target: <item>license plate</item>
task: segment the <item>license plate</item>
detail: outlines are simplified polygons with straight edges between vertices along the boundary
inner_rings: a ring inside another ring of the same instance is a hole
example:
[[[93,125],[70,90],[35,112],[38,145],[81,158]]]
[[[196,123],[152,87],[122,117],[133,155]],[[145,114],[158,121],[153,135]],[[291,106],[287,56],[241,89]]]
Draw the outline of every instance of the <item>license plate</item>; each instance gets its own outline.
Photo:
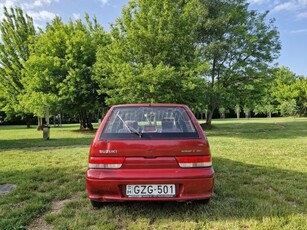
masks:
[[[129,197],[174,197],[176,194],[176,188],[174,184],[160,184],[156,185],[152,184],[143,184],[141,185],[126,185],[126,195]]]

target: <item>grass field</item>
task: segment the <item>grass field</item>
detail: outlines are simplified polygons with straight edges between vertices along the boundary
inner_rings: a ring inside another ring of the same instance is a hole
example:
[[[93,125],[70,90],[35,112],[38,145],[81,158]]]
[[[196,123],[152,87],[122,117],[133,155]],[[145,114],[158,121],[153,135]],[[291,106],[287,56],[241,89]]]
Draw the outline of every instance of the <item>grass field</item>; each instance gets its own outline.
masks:
[[[93,209],[89,201],[86,197],[85,186],[85,173],[87,166],[88,147],[95,133],[84,133],[76,131],[78,125],[66,125],[61,128],[51,128],[51,140],[47,141],[42,139],[42,132],[20,126],[0,126],[0,184],[16,184],[16,189],[12,192],[0,197],[0,229],[146,229],[284,229],[307,229],[307,118],[273,118],[267,119],[213,120],[214,128],[206,132],[210,143],[216,175],[215,195],[208,205],[194,203],[190,204],[182,203],[112,203],[104,205],[101,209]]]

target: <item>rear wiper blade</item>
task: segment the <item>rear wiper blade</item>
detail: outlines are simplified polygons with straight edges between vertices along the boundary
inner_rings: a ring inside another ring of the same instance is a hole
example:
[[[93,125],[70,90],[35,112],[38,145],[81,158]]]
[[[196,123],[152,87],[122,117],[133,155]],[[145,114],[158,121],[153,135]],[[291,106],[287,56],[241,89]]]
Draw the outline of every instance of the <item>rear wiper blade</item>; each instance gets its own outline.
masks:
[[[134,128],[129,126],[123,119],[119,114],[118,112],[117,114],[118,118],[123,122],[124,126],[128,129],[130,133],[134,133],[138,135],[140,139],[142,137],[142,133],[141,133],[137,130]]]

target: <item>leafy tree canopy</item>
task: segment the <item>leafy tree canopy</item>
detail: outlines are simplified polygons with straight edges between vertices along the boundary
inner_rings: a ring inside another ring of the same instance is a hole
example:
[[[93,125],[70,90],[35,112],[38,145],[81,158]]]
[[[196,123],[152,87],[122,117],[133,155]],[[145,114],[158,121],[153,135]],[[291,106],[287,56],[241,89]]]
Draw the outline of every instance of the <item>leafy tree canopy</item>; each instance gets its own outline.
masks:
[[[122,10],[122,17],[118,19],[112,26],[110,33],[112,41],[109,45],[98,50],[97,57],[97,62],[95,66],[95,79],[98,83],[100,87],[100,92],[108,94],[107,104],[148,102],[149,103],[160,102],[197,103],[199,94],[203,93],[201,87],[205,83],[200,77],[207,67],[206,62],[200,59],[199,53],[195,44],[196,38],[196,27],[197,17],[193,10],[193,2],[185,4],[184,1],[176,1],[168,0],[164,1],[154,0],[149,1],[141,0],[139,1],[130,1],[128,6]]]
[[[297,112],[302,115],[307,114],[307,78],[300,76],[298,76],[292,72],[289,68],[283,66],[283,67],[277,69],[275,75],[276,75],[276,79],[273,85],[272,92],[273,95],[280,104],[284,104],[285,107],[288,107],[285,105],[294,105],[293,100],[295,101],[295,105],[297,108]],[[288,114],[287,112],[284,114]]]
[[[77,112],[80,116],[80,122],[81,128],[92,128],[90,120],[91,120],[90,113],[99,106],[103,105],[103,99],[97,95],[97,86],[91,79],[92,71],[92,67],[96,61],[96,54],[97,46],[107,43],[108,39],[106,34],[102,27],[97,23],[96,18],[92,22],[87,15],[85,24],[81,20],[71,21],[65,25],[58,16],[46,27],[46,31],[38,35],[36,43],[32,48],[33,53],[26,63],[25,77],[23,83],[26,87],[27,94],[25,96],[23,102],[31,104],[32,112],[39,114],[44,111],[45,106],[51,107],[54,113],[60,110],[73,114]],[[34,99],[29,103],[29,97]],[[35,100],[35,98],[40,98],[40,100]]]
[[[209,84],[207,102],[209,115],[206,123],[210,125],[213,112],[220,105],[226,104],[242,96],[242,92],[258,90],[256,84],[262,81],[262,78],[267,77],[266,73],[270,67],[271,62],[279,56],[280,45],[278,32],[274,25],[272,19],[267,23],[266,17],[268,12],[260,14],[255,11],[249,11],[247,2],[243,0],[223,1],[225,0],[210,0],[206,1],[199,1],[199,6],[197,9],[199,17],[198,27],[199,41],[202,49],[203,59],[210,61],[210,71],[206,74]]]
[[[22,82],[23,76],[24,62],[27,61],[30,55],[30,46],[33,42],[32,38],[36,33],[32,18],[24,14],[21,8],[12,8],[9,10],[4,7],[4,17],[0,24],[1,37],[0,46],[0,90],[1,104],[0,102],[1,109],[7,113],[7,115],[20,115],[24,116],[26,111],[24,107],[19,102],[19,96],[22,92],[24,88]]]

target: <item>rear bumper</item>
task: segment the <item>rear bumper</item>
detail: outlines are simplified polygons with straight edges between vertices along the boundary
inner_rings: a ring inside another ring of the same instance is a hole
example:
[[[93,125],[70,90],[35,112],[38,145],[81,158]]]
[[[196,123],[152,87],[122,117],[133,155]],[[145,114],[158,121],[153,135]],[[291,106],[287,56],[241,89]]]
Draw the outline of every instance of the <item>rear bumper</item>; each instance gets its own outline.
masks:
[[[213,194],[214,178],[214,172],[212,167],[207,168],[183,169],[146,170],[148,171],[140,170],[125,170],[91,169],[87,171],[86,183],[86,187],[89,199],[102,202],[115,201],[185,201],[205,199],[211,198]],[[140,198],[136,197],[130,198],[125,195],[126,185],[129,184],[176,184],[176,197],[148,197]]]

